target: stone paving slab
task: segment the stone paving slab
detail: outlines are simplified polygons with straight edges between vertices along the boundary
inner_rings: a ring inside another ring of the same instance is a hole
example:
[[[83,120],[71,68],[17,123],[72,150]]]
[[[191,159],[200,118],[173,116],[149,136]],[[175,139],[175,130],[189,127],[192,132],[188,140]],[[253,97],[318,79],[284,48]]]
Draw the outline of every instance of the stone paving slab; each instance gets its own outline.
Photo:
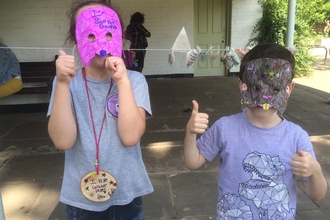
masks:
[[[14,156],[1,168],[0,173],[1,178],[0,183],[14,182],[25,181],[36,181],[57,180],[62,179],[63,172],[64,168],[64,153],[55,153],[51,154],[45,154],[23,155]]]
[[[185,131],[164,131],[156,132],[150,131],[152,132],[146,132],[142,138],[141,141],[141,146],[142,148],[147,147],[152,147],[159,146],[161,147],[165,145],[165,147],[171,146],[169,147],[182,146],[183,144],[183,140],[185,135]],[[156,126],[155,131],[157,128]]]
[[[39,197],[46,185],[47,181],[33,181],[32,180],[28,181],[10,182],[5,183],[1,183],[1,190],[6,220],[13,220],[26,219],[26,218],[32,210]],[[45,218],[48,217],[50,209],[53,206],[48,206]],[[56,204],[58,203],[58,196],[54,199],[53,203]],[[42,219],[41,216],[35,216],[35,219]],[[48,199],[42,202],[47,202],[48,205],[50,201]],[[54,192],[58,195],[58,190]]]
[[[172,187],[174,202],[177,211],[177,215],[179,218],[183,218],[186,216],[191,217],[196,216],[201,217],[214,218],[216,214],[216,210],[214,206],[217,202],[217,191],[218,171],[211,171],[209,172],[191,172],[175,175],[170,178]]]
[[[148,79],[153,117],[147,120],[147,130],[141,141],[142,152],[144,161],[155,191],[151,194],[144,197],[144,219],[149,220],[165,220],[174,219],[197,220],[215,219],[216,214],[218,166],[220,161],[219,157],[212,162],[208,162],[196,171],[190,171],[183,165],[183,151],[182,147],[186,124],[190,117],[192,105],[190,99],[196,99],[200,105],[200,110],[209,114],[210,125],[214,123],[219,117],[241,112],[240,97],[236,78],[202,77],[204,78],[162,79]],[[47,134],[47,124],[48,120],[44,111],[37,113],[13,114],[0,114],[0,186],[7,220],[25,219],[42,220],[64,220],[64,205],[58,201],[63,171],[64,153],[55,149]],[[309,134],[315,148],[315,152],[323,169],[326,179],[330,182],[330,106],[327,102],[326,96],[330,98],[330,91],[321,90],[314,84],[309,85],[307,80],[298,79],[306,84],[297,84],[292,94],[284,117],[303,127]],[[297,180],[298,203],[296,220],[310,220],[329,219],[330,209],[330,192],[329,188],[326,198],[317,202],[308,199],[299,180]]]
[[[166,174],[151,174],[150,178],[155,190],[153,193],[143,197],[144,207],[144,219],[150,219],[171,218],[176,216],[176,211],[173,205],[173,197],[172,193],[170,180],[170,176]],[[147,208],[152,207],[154,208]]]
[[[62,181],[64,158],[64,153],[58,153],[56,154],[45,154],[23,155],[14,156],[1,168],[0,173],[1,178],[0,183],[6,217],[7,220],[14,219],[25,219],[38,220],[47,219],[49,215],[58,203],[59,197],[59,192]]]

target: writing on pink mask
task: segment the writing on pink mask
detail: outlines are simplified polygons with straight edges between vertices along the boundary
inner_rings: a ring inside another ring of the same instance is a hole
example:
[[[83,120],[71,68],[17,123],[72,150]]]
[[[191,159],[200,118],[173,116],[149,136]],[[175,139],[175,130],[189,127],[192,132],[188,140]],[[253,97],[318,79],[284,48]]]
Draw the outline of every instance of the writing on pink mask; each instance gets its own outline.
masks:
[[[122,29],[121,25],[120,20],[116,12],[109,8],[100,6],[101,7],[97,7],[89,8],[83,11],[77,16],[76,23],[76,35],[77,45],[81,60],[86,67],[88,66],[92,58],[94,58],[96,55],[105,56],[109,54],[113,56],[121,57],[122,51]]]

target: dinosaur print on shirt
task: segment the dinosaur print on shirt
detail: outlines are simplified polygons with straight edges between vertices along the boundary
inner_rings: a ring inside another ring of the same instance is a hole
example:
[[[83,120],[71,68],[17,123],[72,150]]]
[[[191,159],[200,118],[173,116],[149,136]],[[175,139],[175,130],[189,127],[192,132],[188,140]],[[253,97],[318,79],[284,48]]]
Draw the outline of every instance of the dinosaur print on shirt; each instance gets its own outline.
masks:
[[[252,175],[248,181],[239,184],[238,191],[238,195],[229,194],[223,195],[221,199],[218,202],[218,219],[258,219],[263,220],[294,219],[295,210],[288,207],[291,199],[286,185],[283,180],[283,176],[286,171],[286,169],[278,156],[272,157],[269,155],[257,152],[254,152],[247,155],[244,159],[242,164],[244,170]],[[259,216],[252,216],[250,209],[260,209]],[[249,207],[246,201],[253,201],[248,204],[254,204],[255,207]]]

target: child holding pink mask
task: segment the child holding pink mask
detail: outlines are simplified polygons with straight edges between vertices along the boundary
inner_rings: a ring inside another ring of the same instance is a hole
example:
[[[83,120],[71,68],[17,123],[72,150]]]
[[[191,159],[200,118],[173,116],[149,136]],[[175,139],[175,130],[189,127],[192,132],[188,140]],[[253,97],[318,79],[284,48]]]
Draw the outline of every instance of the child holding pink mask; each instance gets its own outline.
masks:
[[[112,55],[113,56],[121,57],[122,49],[122,30],[120,20],[116,12],[107,7],[100,6],[93,8],[89,8],[83,11],[77,16],[76,21],[76,41],[78,45],[78,50],[84,65],[88,66],[90,61],[96,54],[102,56]]]
[[[138,72],[127,70],[121,57],[122,49],[122,24],[117,12],[107,3],[103,1],[87,1],[73,5],[69,15],[71,23],[67,38],[76,45],[84,67],[77,69],[74,56],[68,55],[63,51],[59,51],[60,55],[56,62],[56,73],[48,113],[49,119],[48,132],[57,149],[65,151],[65,165],[60,199],[66,206],[66,219],[143,219],[142,196],[154,191],[142,159],[140,144],[140,140],[145,131],[147,118],[151,117],[151,109],[147,83],[144,76]]]

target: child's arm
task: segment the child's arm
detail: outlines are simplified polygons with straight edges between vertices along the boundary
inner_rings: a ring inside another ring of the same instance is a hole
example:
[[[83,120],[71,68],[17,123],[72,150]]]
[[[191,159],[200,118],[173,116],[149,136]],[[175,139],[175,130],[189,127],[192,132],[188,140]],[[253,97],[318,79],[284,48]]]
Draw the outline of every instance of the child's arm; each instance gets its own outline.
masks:
[[[75,119],[72,112],[71,101],[71,97],[69,89],[69,84],[71,80],[76,74],[76,69],[74,59],[74,57],[70,55],[66,55],[65,51],[59,50],[60,55],[56,62],[56,82],[53,105],[48,125],[48,131],[51,138],[57,148],[61,150],[66,150],[72,147],[76,140],[77,133],[77,129]]]
[[[186,128],[186,133],[184,141],[184,158],[185,164],[188,169],[197,169],[201,166],[206,162],[206,160],[200,153],[198,148],[196,144],[196,140],[197,134],[201,134],[205,132],[208,127],[208,115],[204,113],[199,113],[198,111],[199,107],[198,103],[194,100],[192,101],[193,105],[193,109],[192,112],[191,117],[188,122]]]
[[[146,113],[144,109],[137,106],[134,96],[131,83],[128,77],[125,65],[122,59],[117,57],[112,56],[107,58],[105,66],[111,71],[111,78],[115,81],[118,88],[119,107],[118,120],[118,129],[119,135],[122,141],[125,146],[132,146],[136,145],[141,138],[145,131],[146,127]]]
[[[309,153],[304,151],[299,150],[298,153],[293,156],[291,164],[294,175],[303,178],[307,178],[307,181],[304,182],[305,191],[309,198],[315,201],[321,200],[325,196],[327,189],[327,182],[324,177],[322,171],[321,167],[317,160]]]

